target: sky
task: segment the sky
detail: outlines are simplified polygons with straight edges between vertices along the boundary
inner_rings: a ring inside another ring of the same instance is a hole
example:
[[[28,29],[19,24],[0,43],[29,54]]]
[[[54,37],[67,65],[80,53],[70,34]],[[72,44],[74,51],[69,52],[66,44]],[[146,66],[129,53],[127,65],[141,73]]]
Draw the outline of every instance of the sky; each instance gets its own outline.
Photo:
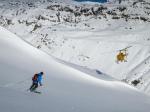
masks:
[[[78,1],[82,1],[80,2],[85,1],[98,2],[102,2],[103,3],[108,1],[106,0],[75,0]]]

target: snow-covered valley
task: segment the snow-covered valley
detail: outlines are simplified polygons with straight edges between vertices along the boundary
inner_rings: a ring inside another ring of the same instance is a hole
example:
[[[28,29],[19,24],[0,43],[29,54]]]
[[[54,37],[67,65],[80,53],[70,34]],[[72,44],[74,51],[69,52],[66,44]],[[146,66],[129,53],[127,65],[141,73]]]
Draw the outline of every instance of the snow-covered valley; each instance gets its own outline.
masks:
[[[65,65],[61,62],[36,48],[30,45],[18,37],[1,27],[0,28],[0,89],[0,111],[5,112],[34,112],[32,111],[41,112],[41,111],[48,112],[97,112],[101,111],[106,112],[149,112],[150,108],[150,101],[149,96],[122,82],[114,80],[110,78],[101,73],[98,78],[89,75],[83,72],[77,70],[71,67]],[[42,94],[38,94],[27,91],[30,86],[31,82],[31,78],[35,71],[44,71],[45,75],[43,81],[43,86],[39,87],[38,91],[42,91]]]
[[[76,2],[79,0],[7,0],[0,0],[0,111],[5,112],[55,112],[149,112],[150,108],[150,35],[150,4],[149,0],[110,0],[106,3],[90,2]],[[27,89],[31,86],[33,73],[44,71],[43,85],[37,89],[42,92],[42,94],[38,94],[27,91]]]
[[[44,0],[32,1],[18,1],[12,0],[8,1],[1,1],[0,10],[1,20],[0,24],[12,32],[16,34],[20,37],[24,39],[34,46],[54,56],[67,62],[76,64],[85,67],[92,69],[96,69],[110,75],[116,79],[124,81],[134,86],[147,93],[150,93],[150,73],[149,75],[150,67],[149,59],[150,53],[150,30],[149,32],[150,24],[150,5],[149,1],[144,0],[140,1],[136,0],[130,1],[127,0],[122,2],[121,4],[115,3],[106,3],[102,4],[94,3],[82,3],[74,2],[71,0],[61,1],[48,1]],[[116,63],[116,57],[121,49],[125,49],[128,55],[126,57],[126,62]]]

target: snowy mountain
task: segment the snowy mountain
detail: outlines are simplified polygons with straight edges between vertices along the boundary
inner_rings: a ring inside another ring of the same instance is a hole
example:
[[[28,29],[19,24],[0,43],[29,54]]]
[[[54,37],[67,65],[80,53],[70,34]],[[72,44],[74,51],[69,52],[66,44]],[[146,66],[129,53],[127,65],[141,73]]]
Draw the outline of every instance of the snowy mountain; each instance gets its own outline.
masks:
[[[107,112],[149,112],[150,108],[150,100],[148,96],[140,92],[134,88],[124,83],[118,82],[120,81],[115,81],[110,79],[106,81],[100,78],[103,74],[100,75],[99,79],[79,71],[73,68],[57,62],[55,58],[53,58],[45,53],[36,48],[33,47],[18,37],[1,27],[0,28],[0,64],[0,111],[5,112],[34,112],[32,111],[41,112],[41,111],[48,112],[52,111],[53,112],[100,112],[98,111]],[[43,87],[39,87],[38,91],[42,91],[42,94],[31,93],[26,90],[30,87],[31,82],[31,78],[35,71],[41,71],[41,70],[45,72],[43,83]]]
[[[82,67],[93,70],[98,70],[104,73],[109,75],[114,78],[125,82],[140,89],[140,90],[150,94],[150,38],[150,34],[149,30],[150,26],[150,4],[149,0],[121,0],[121,4],[118,0],[111,0],[104,4],[95,2],[79,2],[71,0],[21,0],[6,0],[1,0],[0,5],[0,25],[6,28],[28,42],[34,46],[59,59],[66,61],[66,63],[73,63],[76,65],[84,66]],[[126,62],[122,62],[116,63],[116,58],[120,51],[126,52]]]

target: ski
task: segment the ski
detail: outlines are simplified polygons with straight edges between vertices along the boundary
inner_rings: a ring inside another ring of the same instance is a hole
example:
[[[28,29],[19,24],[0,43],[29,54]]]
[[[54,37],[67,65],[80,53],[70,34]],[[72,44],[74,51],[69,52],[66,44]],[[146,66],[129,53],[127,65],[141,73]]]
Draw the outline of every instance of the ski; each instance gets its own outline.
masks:
[[[31,91],[35,93],[41,94],[41,92],[39,91]]]
[[[36,93],[41,94],[42,92],[34,90],[33,91],[29,91],[31,90],[29,89],[26,90],[34,93]]]

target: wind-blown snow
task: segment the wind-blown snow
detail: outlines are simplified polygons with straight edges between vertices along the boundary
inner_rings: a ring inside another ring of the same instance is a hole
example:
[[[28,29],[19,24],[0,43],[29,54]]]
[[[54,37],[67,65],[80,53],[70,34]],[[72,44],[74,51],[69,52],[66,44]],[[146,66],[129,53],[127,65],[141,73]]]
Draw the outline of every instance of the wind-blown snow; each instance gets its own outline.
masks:
[[[70,67],[57,62],[51,57],[43,52],[31,46],[13,34],[4,29],[5,28],[0,27],[0,111],[5,112],[34,112],[32,111],[41,112],[41,111],[46,112],[98,112],[149,112],[150,108],[150,101],[149,97],[133,88],[123,83],[116,81],[107,81],[93,77]],[[32,93],[26,91],[29,87],[31,83],[31,78],[34,73],[40,71],[44,71],[45,72],[43,83],[43,87],[39,87],[39,91],[42,91],[42,94],[40,95]]]

